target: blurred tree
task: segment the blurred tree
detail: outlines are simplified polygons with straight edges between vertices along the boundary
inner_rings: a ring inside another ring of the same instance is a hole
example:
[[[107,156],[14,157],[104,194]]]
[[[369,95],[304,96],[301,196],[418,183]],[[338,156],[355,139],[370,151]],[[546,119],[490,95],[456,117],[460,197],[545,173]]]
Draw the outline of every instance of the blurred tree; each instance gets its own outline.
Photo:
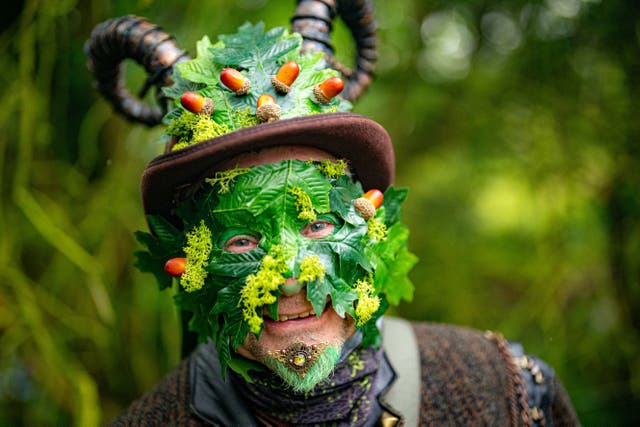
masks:
[[[412,247],[423,260],[412,274],[417,286],[414,302],[401,308],[402,314],[418,319],[456,323],[503,331],[557,368],[585,425],[630,425],[640,421],[635,409],[640,402],[640,121],[635,117],[640,109],[640,6],[630,0],[601,2],[596,0],[377,1],[381,43],[378,79],[355,109],[387,126],[397,146],[398,184],[411,187],[405,215],[412,231]],[[231,32],[244,21],[265,21],[268,27],[287,24],[295,3],[262,0],[214,1],[139,0],[135,1],[25,0],[5,7],[1,27],[0,192],[0,425],[99,425],[113,417],[175,365],[179,358],[179,331],[170,293],[159,294],[152,279],[133,270],[131,253],[138,248],[131,231],[145,228],[137,184],[147,161],[159,153],[159,131],[125,123],[93,90],[81,47],[95,24],[114,16],[138,13],[161,25],[190,52],[203,34],[211,36]],[[337,53],[347,63],[352,50],[345,28],[336,28]],[[139,88],[145,76],[134,66],[127,66],[129,87]]]

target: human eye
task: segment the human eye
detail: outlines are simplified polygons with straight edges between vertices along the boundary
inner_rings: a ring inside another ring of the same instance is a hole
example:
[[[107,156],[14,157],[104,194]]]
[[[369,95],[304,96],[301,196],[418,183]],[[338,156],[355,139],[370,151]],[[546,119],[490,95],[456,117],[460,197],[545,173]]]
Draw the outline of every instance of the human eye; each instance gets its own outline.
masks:
[[[246,234],[242,234],[238,235],[235,235],[226,240],[223,245],[223,250],[228,251],[232,253],[242,253],[250,251],[254,249],[258,246],[259,240],[254,236]]]
[[[335,229],[335,224],[327,220],[321,219],[306,225],[301,231],[301,235],[308,238],[317,239],[331,235]]]

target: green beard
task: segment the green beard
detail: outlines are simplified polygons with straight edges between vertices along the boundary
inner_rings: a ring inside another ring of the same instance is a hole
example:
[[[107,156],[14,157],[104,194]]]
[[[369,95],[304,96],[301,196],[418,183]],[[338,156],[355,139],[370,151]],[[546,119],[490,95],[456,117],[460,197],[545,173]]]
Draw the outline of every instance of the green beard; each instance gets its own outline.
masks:
[[[354,210],[353,201],[363,195],[362,186],[345,175],[344,163],[288,160],[244,169],[236,169],[218,174],[194,197],[179,204],[176,214],[183,222],[182,232],[161,217],[148,217],[154,236],[139,232],[137,238],[148,247],[148,252],[138,253],[138,267],[155,274],[162,288],[172,286],[161,266],[170,258],[187,256],[186,269],[180,282],[182,288],[175,298],[178,307],[194,313],[189,326],[202,340],[213,339],[219,354],[223,376],[231,359],[237,357],[234,351],[252,332],[258,339],[263,327],[263,309],[276,319],[281,288],[288,276],[302,280],[307,289],[307,297],[319,317],[329,300],[339,317],[351,316],[363,334],[363,346],[379,346],[379,332],[375,323],[389,305],[412,297],[413,286],[406,275],[417,260],[406,248],[408,231],[399,221],[400,206],[407,191],[386,189],[384,202],[372,219],[366,221]],[[263,362],[278,373],[293,387],[312,387],[332,370],[335,348],[322,357],[303,378],[295,373],[296,381],[286,366],[267,360]],[[258,246],[248,252],[234,253],[224,250],[225,241],[233,234],[256,236]],[[300,231],[317,219],[331,222],[335,228],[332,234],[316,239],[305,238]]]
[[[275,373],[296,393],[304,393],[309,392],[315,388],[317,384],[328,377],[334,370],[340,358],[342,346],[332,345],[322,350],[305,375],[301,376],[298,372],[292,369],[288,364],[284,363],[273,356],[268,355],[260,361]]]

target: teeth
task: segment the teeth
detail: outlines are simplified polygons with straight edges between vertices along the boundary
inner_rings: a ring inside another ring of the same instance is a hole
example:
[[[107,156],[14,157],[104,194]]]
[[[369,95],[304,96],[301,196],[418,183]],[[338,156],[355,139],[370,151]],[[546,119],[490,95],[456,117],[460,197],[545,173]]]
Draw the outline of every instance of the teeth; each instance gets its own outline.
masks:
[[[299,319],[305,318],[316,314],[314,310],[309,310],[311,311],[300,313],[301,314],[283,315],[279,315],[278,317],[278,321],[283,322],[288,320]]]

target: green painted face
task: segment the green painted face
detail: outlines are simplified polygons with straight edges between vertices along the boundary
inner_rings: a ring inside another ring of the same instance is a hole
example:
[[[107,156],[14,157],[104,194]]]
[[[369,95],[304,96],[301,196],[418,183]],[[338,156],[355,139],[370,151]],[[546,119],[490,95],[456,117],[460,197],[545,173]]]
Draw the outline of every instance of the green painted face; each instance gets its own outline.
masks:
[[[357,327],[363,331],[364,345],[378,345],[379,333],[375,323],[390,303],[397,304],[401,298],[411,299],[413,287],[406,275],[417,259],[406,249],[407,229],[398,222],[399,208],[407,192],[387,189],[383,204],[372,219],[365,221],[354,208],[353,201],[363,194],[361,185],[344,174],[344,164],[290,160],[250,168],[227,171],[209,180],[199,195],[180,204],[176,214],[184,221],[184,232],[179,232],[159,217],[148,218],[156,237],[139,233],[140,240],[148,246],[150,252],[141,254],[138,265],[144,270],[154,272],[163,285],[167,285],[157,266],[172,257],[187,256],[186,269],[180,280],[183,291],[175,299],[179,306],[195,313],[190,327],[202,337],[213,337],[224,369],[232,356],[231,350],[242,344],[249,332],[259,336],[263,326],[262,312],[265,307],[273,318],[277,318],[277,301],[287,278],[292,277],[306,287],[307,297],[316,313],[323,313],[328,295],[333,308],[340,317],[353,316]]]

